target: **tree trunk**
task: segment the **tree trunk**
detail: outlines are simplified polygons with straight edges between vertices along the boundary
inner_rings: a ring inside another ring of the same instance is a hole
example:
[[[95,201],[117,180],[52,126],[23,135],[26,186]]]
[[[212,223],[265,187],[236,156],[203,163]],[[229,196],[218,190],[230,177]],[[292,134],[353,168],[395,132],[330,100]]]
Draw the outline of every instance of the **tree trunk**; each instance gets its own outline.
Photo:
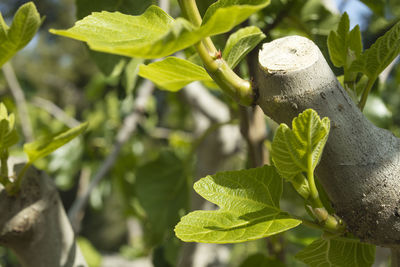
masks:
[[[0,189],[0,209],[1,213],[0,222],[0,244],[5,246],[13,250],[17,256],[22,266],[49,267],[86,267],[87,265],[75,241],[74,235],[55,186],[51,180],[43,173],[30,166],[21,185],[21,190],[15,197],[9,197],[4,189]],[[20,169],[22,165],[17,165],[15,169]]]
[[[386,130],[378,128],[366,119],[341,86],[316,45],[311,41],[303,37],[295,36],[290,36],[265,44],[259,55],[260,70],[257,79],[259,94],[258,103],[265,113],[277,122],[291,125],[292,119],[305,109],[312,108],[322,117],[328,117],[331,121],[331,131],[320,163],[316,171],[317,176],[327,193],[337,213],[345,222],[349,231],[364,241],[387,247],[398,247],[400,243],[400,163],[399,158],[400,142],[393,134]]]

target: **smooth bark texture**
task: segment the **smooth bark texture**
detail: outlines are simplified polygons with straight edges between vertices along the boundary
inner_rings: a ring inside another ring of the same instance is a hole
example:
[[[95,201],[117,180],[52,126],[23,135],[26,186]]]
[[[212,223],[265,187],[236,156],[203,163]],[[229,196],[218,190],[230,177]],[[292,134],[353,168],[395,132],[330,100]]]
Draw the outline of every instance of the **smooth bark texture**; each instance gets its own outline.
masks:
[[[0,222],[0,244],[13,250],[17,256],[22,266],[27,267],[86,267],[87,265],[75,241],[75,237],[54,184],[45,174],[40,172],[31,166],[26,173],[19,194],[13,197],[8,196],[3,188],[0,189],[0,209],[1,213]],[[16,170],[23,166],[17,165]]]
[[[328,141],[324,151],[322,159],[316,171],[318,177],[332,202],[337,213],[346,223],[349,231],[364,241],[387,247],[398,247],[400,243],[400,164],[399,160],[400,146],[399,140],[388,131],[378,128],[366,119],[338,82],[319,49],[313,42],[303,37],[295,36],[290,36],[265,44],[259,54],[260,70],[257,80],[259,91],[258,103],[265,113],[279,123],[283,122],[290,125],[293,118],[307,108],[313,108],[322,117],[328,116],[331,121],[331,129]]]

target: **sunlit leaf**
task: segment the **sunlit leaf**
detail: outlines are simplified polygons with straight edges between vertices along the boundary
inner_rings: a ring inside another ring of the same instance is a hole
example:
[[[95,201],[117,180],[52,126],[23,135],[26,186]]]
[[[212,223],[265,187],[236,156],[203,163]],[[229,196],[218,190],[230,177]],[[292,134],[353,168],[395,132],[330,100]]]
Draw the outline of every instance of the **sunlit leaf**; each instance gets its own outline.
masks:
[[[368,267],[373,264],[375,256],[375,246],[373,245],[363,243],[353,240],[341,238],[334,238],[330,239],[318,239],[296,255],[297,258],[311,267],[327,266],[332,267],[341,267],[345,266],[360,267]]]
[[[282,180],[276,172],[274,167],[268,166],[259,168],[246,170],[223,172],[203,178],[194,184],[194,188],[196,192],[209,201],[218,205],[221,209],[214,211],[194,211],[183,217],[175,229],[176,236],[185,242],[228,243],[232,243],[241,242],[258,239],[279,233],[295,227],[302,222],[292,218],[288,215],[280,210],[279,206],[279,202],[282,192]]]
[[[327,140],[330,128],[330,120],[326,117],[321,120],[317,113],[311,109],[307,109],[297,117],[293,119],[291,130],[286,124],[281,124],[277,130],[272,145],[272,159],[279,173],[285,178],[289,180],[293,180],[298,175],[302,173],[307,173],[310,168],[313,172],[319,162],[324,147]]]
[[[57,149],[70,141],[85,131],[88,125],[86,122],[76,127],[68,130],[57,135],[53,137],[47,137],[39,139],[38,140],[24,145],[24,151],[28,156],[29,162],[33,162],[41,158],[45,157]]]
[[[169,57],[163,60],[155,62],[148,65],[141,65],[139,69],[139,75],[142,77],[150,80],[158,86],[163,89],[171,91],[176,91],[182,88],[186,85],[194,81],[212,81],[211,77],[207,73],[204,68],[191,62],[190,61],[174,57]]]
[[[208,7],[203,19],[201,30],[206,33],[208,32],[212,33],[206,35],[214,35],[223,33],[228,31],[248,18],[249,16],[267,6],[271,2],[268,0],[220,0]]]
[[[39,14],[33,2],[28,2],[20,7],[17,11],[10,27],[8,27],[0,13],[0,67],[12,57],[20,50],[27,45],[34,36],[38,29],[41,23],[41,19]]]
[[[75,0],[76,8],[76,15],[79,20],[89,15],[93,12],[97,12],[106,11],[113,12],[117,11],[126,14],[134,15],[138,15],[144,12],[154,1],[150,0],[121,0],[117,1],[103,0]],[[91,57],[102,72],[107,76],[112,73],[115,66],[120,62],[122,58],[121,56],[98,52],[91,50],[90,55]],[[131,91],[130,87],[128,87],[127,91]],[[135,75],[130,75],[131,76],[137,76]]]
[[[240,61],[253,49],[257,46],[257,44],[263,40],[265,36],[259,28],[254,26],[250,26],[241,29],[231,35],[228,40],[223,52],[223,57],[231,68],[235,68]]]
[[[347,13],[345,12],[342,16],[336,31],[331,31],[328,37],[328,47],[330,56],[333,63],[337,67],[344,67],[346,71],[353,61],[361,55],[362,49],[361,35],[360,30],[358,25],[354,27],[351,31],[349,31],[350,23],[349,18]]]
[[[77,238],[77,243],[86,261],[90,267],[97,267],[101,266],[102,257],[100,253],[96,249],[93,245],[89,240],[81,236]]]
[[[375,43],[368,49],[364,51],[360,58],[353,62],[351,66],[351,71],[358,71],[363,73],[371,79],[375,79],[397,56],[400,52],[400,22],[398,22],[388,31],[384,35],[377,39]]]
[[[7,110],[4,104],[0,102],[0,149],[6,149],[17,143],[19,138],[18,134],[15,128],[15,119],[14,114],[8,114]]]
[[[201,27],[196,27],[186,20],[181,18],[175,20],[157,6],[150,6],[141,16],[135,16],[125,15],[118,12],[111,13],[104,11],[100,13],[96,12],[77,22],[74,27],[67,30],[49,30],[53,33],[61,35],[86,42],[92,49],[105,52],[133,57],[150,58],[157,58],[166,56],[192,45],[196,43],[205,37],[226,32],[246,19],[253,13],[269,4],[269,0],[256,0],[249,3],[244,3],[250,1],[224,1],[222,0],[216,3],[220,7],[216,10],[212,5],[207,12],[204,22]]]

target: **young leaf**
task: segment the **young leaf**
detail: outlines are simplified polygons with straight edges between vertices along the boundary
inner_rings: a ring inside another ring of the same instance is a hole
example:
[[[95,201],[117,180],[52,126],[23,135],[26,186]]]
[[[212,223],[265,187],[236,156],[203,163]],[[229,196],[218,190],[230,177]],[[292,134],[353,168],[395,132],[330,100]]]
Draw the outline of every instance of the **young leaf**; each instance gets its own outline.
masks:
[[[271,166],[264,166],[264,167],[246,170],[223,172],[203,178],[194,184],[195,191],[209,201],[218,205],[221,209],[214,211],[194,211],[183,217],[175,228],[175,232],[178,238],[186,242],[227,243],[232,243],[241,242],[258,239],[279,233],[295,227],[301,223],[301,221],[291,218],[279,209],[279,202],[282,192],[282,180],[276,172],[275,168]]]
[[[240,61],[253,49],[257,46],[257,44],[263,40],[265,36],[259,28],[254,26],[250,26],[241,29],[231,35],[228,40],[223,52],[223,57],[231,68],[235,68]]]
[[[393,61],[400,52],[400,22],[397,22],[394,26],[376,41],[369,49],[365,50],[363,54],[355,61],[353,63],[350,68],[353,71],[358,71],[363,73],[373,80]]]
[[[204,68],[191,62],[190,61],[174,57],[169,57],[163,60],[155,62],[148,65],[141,65],[139,69],[139,75],[144,78],[148,79],[154,82],[159,87],[173,92],[177,91],[186,85],[194,81],[212,81],[211,77],[207,73]]]
[[[249,1],[235,1],[239,3],[234,5],[228,1],[221,1],[220,8],[216,11],[213,7],[208,14],[207,21],[200,27],[196,27],[186,20],[181,18],[175,20],[157,6],[150,6],[141,16],[131,16],[122,14],[118,12],[111,13],[103,11],[102,13],[95,12],[91,15],[77,22],[74,27],[67,30],[50,30],[50,32],[86,42],[91,49],[104,52],[133,57],[148,58],[158,58],[170,55],[175,52],[188,47],[198,42],[205,37],[223,33],[230,30],[239,23],[240,23],[253,13],[268,5],[268,0],[253,0],[251,4],[241,3]]]
[[[0,102],[0,150],[2,150],[6,149],[10,147],[18,142],[18,134],[15,128],[15,118],[13,114],[8,114],[7,110],[4,104]]]
[[[293,180],[298,174],[309,171],[311,169],[313,172],[321,157],[324,146],[327,140],[330,128],[330,120],[326,117],[321,120],[317,113],[311,109],[307,109],[297,117],[293,119],[291,130],[286,124],[281,124],[277,130],[273,140],[271,153],[274,164],[281,176],[289,180]]]
[[[296,258],[312,267],[324,266],[339,267],[345,266],[366,267],[373,265],[375,254],[375,246],[373,245],[363,243],[353,240],[341,238],[332,238],[330,239],[319,239],[310,244],[310,245],[296,255]]]
[[[71,140],[76,137],[80,134],[85,131],[88,125],[87,123],[82,123],[82,124],[74,128],[68,130],[57,135],[53,137],[43,138],[33,142],[24,145],[24,152],[28,155],[28,159],[31,164],[38,159],[44,157],[48,155]]]
[[[337,31],[331,31],[328,37],[328,47],[330,56],[333,63],[336,67],[344,67],[345,73],[349,67],[354,60],[359,57],[362,51],[361,33],[358,25],[356,26],[349,32],[349,26],[350,24],[348,14],[345,12],[342,16],[338,26]]]
[[[41,19],[39,14],[33,2],[28,2],[20,7],[17,11],[12,22],[11,27],[8,27],[0,13],[0,67],[12,57],[16,53],[21,49],[26,46],[29,42],[34,36],[38,29],[41,23]]]
[[[201,30],[208,32],[213,32],[212,35],[219,34],[226,32],[230,30],[237,25],[241,23],[254,13],[262,9],[267,6],[270,2],[270,0],[233,0],[220,0],[213,4],[207,9],[203,19]]]

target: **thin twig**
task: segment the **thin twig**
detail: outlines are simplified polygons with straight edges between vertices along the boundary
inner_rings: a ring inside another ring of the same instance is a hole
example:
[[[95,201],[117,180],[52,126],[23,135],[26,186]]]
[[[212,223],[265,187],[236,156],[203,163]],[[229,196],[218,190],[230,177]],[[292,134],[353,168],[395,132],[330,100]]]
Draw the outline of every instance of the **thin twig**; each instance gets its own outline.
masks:
[[[67,114],[67,113],[52,102],[40,97],[34,97],[32,100],[32,104],[39,108],[43,109],[57,119],[62,122],[67,126],[71,128],[75,127],[81,124],[79,121],[72,117]]]
[[[128,141],[135,131],[139,122],[143,115],[143,111],[154,89],[154,85],[150,81],[146,80],[138,89],[138,93],[134,103],[134,108],[131,114],[127,116],[124,120],[122,128],[118,132],[115,142],[110,153],[101,165],[100,169],[95,173],[85,193],[81,197],[77,197],[75,201],[72,205],[68,213],[70,221],[76,233],[79,229],[80,222],[79,218],[86,206],[90,195],[93,190],[106,175],[114,164],[123,145]]]
[[[17,108],[18,114],[20,120],[23,133],[25,140],[29,142],[33,141],[34,137],[33,134],[32,125],[29,116],[26,100],[22,89],[18,81],[12,66],[10,62],[8,62],[3,65],[2,70],[4,74],[5,79],[15,100]]]
[[[182,91],[185,97],[187,102],[189,102],[190,106],[194,108],[200,112],[208,119],[212,122],[217,122],[221,123],[230,120],[230,112],[226,105],[220,100],[208,92],[200,82],[195,82],[186,86]]]

